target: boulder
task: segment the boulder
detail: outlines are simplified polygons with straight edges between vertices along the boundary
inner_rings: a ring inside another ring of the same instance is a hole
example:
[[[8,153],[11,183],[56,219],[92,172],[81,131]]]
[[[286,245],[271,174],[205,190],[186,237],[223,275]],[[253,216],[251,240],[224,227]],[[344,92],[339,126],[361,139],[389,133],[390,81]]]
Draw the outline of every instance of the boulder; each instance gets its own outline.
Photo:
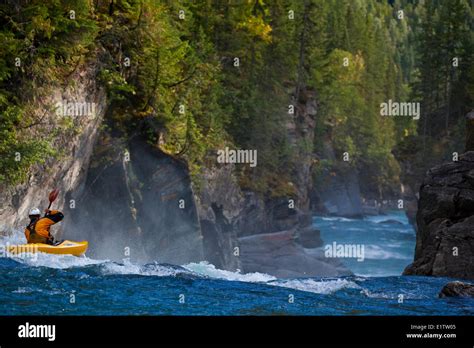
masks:
[[[315,248],[319,247],[323,245],[323,242],[320,236],[320,231],[311,226],[297,231],[296,236],[296,242],[300,245],[305,248]]]
[[[444,286],[439,294],[440,299],[441,298],[448,297],[474,297],[474,285],[461,282],[457,281],[453,282],[450,282]]]
[[[403,225],[403,223],[397,220],[391,219],[386,219],[388,220],[384,220],[377,223],[380,224],[386,224],[399,225]]]
[[[310,240],[313,239],[312,245],[320,245],[319,231],[315,230],[304,232],[298,236],[295,230],[288,230],[274,233],[269,233],[261,234],[239,238],[241,262],[245,272],[261,272],[281,278],[328,276],[343,276],[353,274],[337,259],[331,259],[325,257],[323,248],[314,248],[308,249],[299,243],[302,241],[307,247]]]

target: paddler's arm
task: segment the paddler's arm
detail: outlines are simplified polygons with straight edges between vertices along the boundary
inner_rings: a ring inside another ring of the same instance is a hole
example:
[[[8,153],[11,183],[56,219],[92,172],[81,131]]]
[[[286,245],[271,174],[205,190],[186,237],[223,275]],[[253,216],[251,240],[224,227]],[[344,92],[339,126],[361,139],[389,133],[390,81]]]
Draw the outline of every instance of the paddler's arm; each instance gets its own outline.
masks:
[[[45,211],[45,215],[44,217],[51,220],[52,222],[52,224],[50,225],[57,223],[61,221],[64,217],[63,213],[58,210],[50,210],[46,209]]]

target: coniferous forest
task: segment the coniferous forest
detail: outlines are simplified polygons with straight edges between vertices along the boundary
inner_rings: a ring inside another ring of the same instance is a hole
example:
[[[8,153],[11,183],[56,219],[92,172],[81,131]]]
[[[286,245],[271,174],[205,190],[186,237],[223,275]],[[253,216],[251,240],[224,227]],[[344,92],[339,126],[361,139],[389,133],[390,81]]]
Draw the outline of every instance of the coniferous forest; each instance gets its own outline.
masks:
[[[408,316],[407,322],[387,324],[375,330],[380,336],[399,324],[403,334],[412,323],[409,316],[473,316],[474,286],[466,282],[474,280],[474,5],[472,0],[0,0],[0,315],[91,315],[320,316],[321,332],[326,333],[324,316]],[[373,337],[345,324],[340,326],[352,331],[339,339]],[[19,247],[34,247],[34,259],[22,259]],[[38,292],[51,296],[39,303],[30,299]],[[465,322],[458,325],[458,338],[467,333]],[[365,323],[363,331],[386,322]],[[271,332],[298,331],[277,327]]]
[[[161,139],[150,137],[151,141],[168,153],[185,158],[194,173],[198,173],[209,152],[225,143],[241,148],[259,148],[261,169],[256,173],[241,173],[245,185],[264,193],[291,190],[285,183],[291,181],[293,165],[298,159],[283,130],[289,114],[289,105],[302,96],[302,90],[314,90],[319,104],[314,137],[311,142],[297,144],[306,151],[321,155],[325,140],[333,145],[336,160],[321,158],[314,167],[315,175],[325,171],[338,171],[344,151],[351,155],[350,165],[364,173],[361,184],[367,194],[382,198],[395,194],[403,178],[417,182],[430,166],[451,157],[453,151],[463,151],[464,115],[472,108],[473,72],[472,8],[467,0],[443,1],[216,1],[84,1],[3,1],[1,5],[2,27],[1,34],[1,178],[3,183],[16,184],[24,180],[30,167],[60,153],[53,145],[56,132],[70,131],[66,122],[47,134],[41,132],[42,118],[31,102],[42,98],[52,86],[75,83],[68,78],[77,67],[89,60],[98,59],[101,65],[98,78],[107,89],[112,118],[128,133],[146,119],[160,130]],[[407,117],[380,118],[380,103],[391,99],[400,102],[420,102],[421,114],[418,120]],[[410,173],[404,173],[400,162],[409,161],[413,164]],[[22,153],[23,161],[14,161],[15,152]],[[186,107],[185,116],[180,116],[178,105]],[[69,11],[74,11],[75,20],[69,18]]]

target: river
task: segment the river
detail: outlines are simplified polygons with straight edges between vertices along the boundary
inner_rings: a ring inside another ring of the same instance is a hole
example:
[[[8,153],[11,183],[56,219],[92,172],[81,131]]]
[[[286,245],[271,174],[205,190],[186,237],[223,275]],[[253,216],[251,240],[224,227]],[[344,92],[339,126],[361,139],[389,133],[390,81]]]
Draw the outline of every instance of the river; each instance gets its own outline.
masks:
[[[474,299],[450,298],[441,299],[437,296],[443,285],[453,279],[416,276],[401,276],[404,267],[412,261],[415,242],[415,233],[403,213],[395,212],[390,214],[359,219],[350,219],[339,217],[315,217],[313,223],[321,232],[323,240],[328,243],[364,245],[364,259],[349,258],[342,260],[353,271],[354,276],[331,278],[278,279],[270,275],[259,273],[244,274],[216,269],[213,265],[205,262],[177,266],[155,263],[140,265],[126,261],[119,263],[106,260],[39,254],[35,257],[0,258],[0,314],[5,315],[474,315]],[[22,243],[21,233],[2,239],[1,243]]]

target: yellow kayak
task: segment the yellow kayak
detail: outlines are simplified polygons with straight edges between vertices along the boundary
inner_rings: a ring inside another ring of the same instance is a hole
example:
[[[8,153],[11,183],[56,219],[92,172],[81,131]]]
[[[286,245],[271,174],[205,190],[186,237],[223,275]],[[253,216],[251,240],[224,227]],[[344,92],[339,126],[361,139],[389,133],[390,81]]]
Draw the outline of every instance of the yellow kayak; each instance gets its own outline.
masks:
[[[57,245],[51,245],[39,243],[35,243],[18,245],[12,245],[7,247],[8,252],[13,254],[26,253],[31,253],[42,252],[51,254],[55,254],[70,255],[79,256],[83,255],[86,251],[88,247],[88,242],[86,241],[77,242],[73,241],[66,240]]]

